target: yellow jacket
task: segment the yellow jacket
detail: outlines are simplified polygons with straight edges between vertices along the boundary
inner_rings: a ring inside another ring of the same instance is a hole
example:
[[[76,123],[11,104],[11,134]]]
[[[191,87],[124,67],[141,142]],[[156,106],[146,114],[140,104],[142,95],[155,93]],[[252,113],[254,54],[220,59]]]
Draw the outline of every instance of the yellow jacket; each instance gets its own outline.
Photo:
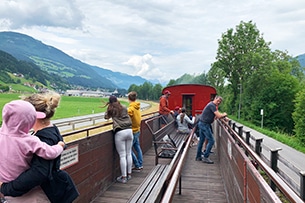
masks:
[[[140,102],[139,102],[133,101],[135,102],[130,102],[128,109],[128,113],[131,119],[132,123],[132,129],[133,133],[135,133],[139,131],[140,131],[141,119]]]

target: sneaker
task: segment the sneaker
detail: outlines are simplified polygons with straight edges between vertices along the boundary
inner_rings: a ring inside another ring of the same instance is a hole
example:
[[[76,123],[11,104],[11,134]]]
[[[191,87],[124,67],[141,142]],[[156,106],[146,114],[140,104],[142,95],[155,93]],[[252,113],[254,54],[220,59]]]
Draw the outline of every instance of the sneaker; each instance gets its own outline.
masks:
[[[117,177],[116,181],[120,183],[125,183],[123,184],[127,183],[127,178],[122,176],[118,176],[120,177]]]
[[[205,163],[209,164],[213,164],[214,162],[208,158],[204,157],[202,161]]]
[[[127,175],[127,181],[128,181],[133,177],[131,175]]]
[[[8,201],[3,197],[0,198],[0,203],[8,203]]]
[[[141,171],[143,167],[142,168],[140,167],[135,167],[131,169],[133,170],[131,171],[136,172],[141,172]]]
[[[194,160],[198,161],[202,161],[202,158],[200,157],[196,157],[196,159]]]
[[[138,167],[142,170],[143,168],[143,166]]]
[[[204,150],[203,152],[202,150],[202,156],[204,154],[206,150]],[[210,151],[210,154],[213,154],[214,152],[215,151]]]

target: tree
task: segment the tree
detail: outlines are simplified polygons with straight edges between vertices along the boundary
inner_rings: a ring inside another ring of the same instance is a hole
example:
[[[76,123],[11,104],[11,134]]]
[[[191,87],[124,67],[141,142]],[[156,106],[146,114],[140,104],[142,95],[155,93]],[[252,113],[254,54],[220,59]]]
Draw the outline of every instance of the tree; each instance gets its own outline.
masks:
[[[128,88],[128,92],[132,91],[136,91],[139,99],[148,100],[156,100],[160,97],[163,87],[162,88],[161,84],[156,84],[154,87],[151,82],[146,82],[139,86],[133,84]]]
[[[205,72],[199,75],[194,77],[195,78],[191,80],[194,82],[189,84],[194,84],[192,83],[196,84],[211,85],[213,86],[211,82],[209,80],[208,76]]]
[[[172,79],[168,82],[167,86],[169,86],[177,84],[176,81],[177,80]]]
[[[230,84],[233,95],[232,99],[230,102],[230,106],[232,106],[232,113],[237,112],[238,105],[238,97],[240,93],[240,87],[244,86],[245,79],[251,75],[253,71],[257,70],[261,67],[266,65],[270,60],[270,52],[269,43],[265,42],[259,31],[256,27],[257,26],[250,21],[248,23],[242,22],[236,27],[236,31],[229,29],[226,33],[222,34],[222,39],[217,42],[219,46],[217,51],[216,62],[212,64],[213,73],[220,73],[219,78],[222,81],[214,81],[215,84],[224,82],[222,73],[224,74],[225,80]]]
[[[218,93],[219,94],[223,95],[223,89],[225,85],[225,72],[221,69],[216,66],[211,67],[211,68],[206,76],[206,80],[208,81],[210,85],[216,88]]]
[[[304,89],[298,93],[295,100],[295,110],[293,113],[293,119],[295,124],[295,128],[294,131],[296,134],[297,138],[301,141],[304,146],[305,144],[305,105],[305,91]]]
[[[264,127],[274,130],[279,130],[288,133],[293,133],[293,123],[292,114],[294,111],[294,99],[296,94],[300,89],[300,84],[304,79],[304,73],[299,63],[285,52],[278,50],[272,52],[269,47],[270,42],[265,42],[259,31],[251,21],[247,23],[242,22],[236,27],[236,31],[230,29],[222,35],[217,53],[216,61],[209,72],[209,80],[223,92],[227,97],[224,101],[224,106],[226,111],[231,114],[239,112],[242,118],[256,124],[260,124],[261,119],[260,110],[264,108]]]
[[[144,82],[144,84],[139,87],[141,87],[140,89],[140,93],[138,93],[142,96],[140,97],[146,100],[151,100],[151,98],[153,86],[151,82]]]
[[[162,86],[161,84],[156,84],[153,88],[153,100],[159,100],[160,96],[161,96],[163,87]]]
[[[9,90],[9,86],[0,84],[0,92],[8,92]]]

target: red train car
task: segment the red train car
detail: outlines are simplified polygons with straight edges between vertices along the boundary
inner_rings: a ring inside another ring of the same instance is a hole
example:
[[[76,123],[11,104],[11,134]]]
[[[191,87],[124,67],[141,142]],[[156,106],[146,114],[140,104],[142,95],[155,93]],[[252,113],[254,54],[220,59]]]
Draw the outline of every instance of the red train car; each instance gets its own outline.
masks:
[[[196,114],[200,114],[207,103],[213,100],[217,93],[215,88],[211,86],[198,84],[178,84],[180,85],[175,85],[166,87],[163,89],[162,94],[167,90],[171,92],[171,94],[169,98],[169,109],[174,110],[176,106],[183,107],[187,108],[186,109],[186,113],[190,116],[190,115],[195,116]]]

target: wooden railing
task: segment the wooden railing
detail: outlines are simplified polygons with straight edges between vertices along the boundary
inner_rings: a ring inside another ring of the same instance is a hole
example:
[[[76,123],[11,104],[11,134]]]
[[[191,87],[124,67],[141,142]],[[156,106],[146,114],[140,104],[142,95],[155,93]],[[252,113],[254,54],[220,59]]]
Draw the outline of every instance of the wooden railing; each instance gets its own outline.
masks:
[[[72,176],[76,183],[78,188],[81,192],[81,197],[75,202],[89,202],[101,189],[106,188],[111,184],[119,171],[118,155],[115,152],[113,140],[113,136],[111,130],[105,131],[99,130],[105,127],[111,128],[113,122],[108,122],[100,125],[69,132],[63,134],[64,137],[73,136],[77,133],[83,133],[85,138],[68,143],[68,147],[78,145],[78,163],[66,169]],[[272,202],[277,202],[270,200],[275,197],[271,195],[273,192],[263,180],[258,178],[259,174],[254,166],[256,166],[263,170],[274,184],[286,197],[291,202],[303,202],[299,196],[281,179],[275,171],[266,164],[256,152],[260,149],[259,145],[253,149],[240,137],[238,133],[225,123],[217,121],[214,132],[216,136],[221,136],[216,138],[218,154],[221,154],[220,159],[222,164],[226,164],[224,175],[224,179],[228,179],[228,184],[239,184],[238,180],[248,181],[248,178],[255,178],[252,183],[246,182],[242,183],[239,192],[246,190],[247,195],[252,191],[261,192],[264,197]],[[164,197],[164,201],[170,202],[174,194],[186,157],[187,151],[183,151],[177,167],[173,174]],[[143,136],[141,145],[144,153],[151,147],[152,137],[148,136]],[[236,170],[227,172],[230,167],[226,166],[233,164],[240,164],[231,168],[233,169],[240,167],[242,173],[248,172],[243,176],[237,178]],[[141,134],[148,134],[149,129],[142,120]],[[153,113],[144,114],[143,117],[154,117],[158,112],[151,112]],[[249,197],[242,195],[238,197],[238,203],[243,197],[246,201]],[[234,156],[230,158],[228,152],[234,153]],[[236,190],[237,186],[233,188],[228,186],[230,190]],[[100,132],[94,137],[96,129]],[[189,139],[185,145],[189,147]],[[100,154],[107,154],[107,156],[100,156]],[[236,196],[234,192],[230,197]],[[252,163],[247,156],[253,161]]]
[[[169,182],[166,190],[161,201],[163,203],[173,202],[172,201],[173,197],[175,193],[175,191],[179,180],[181,182],[181,176],[182,170],[184,166],[187,156],[188,152],[190,148],[189,147],[192,140],[193,135],[195,131],[195,128],[194,128],[191,133],[187,140],[184,148],[179,161],[178,162],[174,172]],[[181,187],[179,187],[179,194],[181,194]],[[179,184],[181,185],[181,183]]]
[[[296,192],[277,174],[260,156],[261,149],[262,139],[258,139],[261,141],[257,142],[256,142],[254,150],[253,149],[248,143],[249,141],[249,135],[250,134],[246,133],[246,139],[242,136],[243,132],[241,127],[239,126],[237,132],[235,129],[234,124],[232,128],[230,126],[230,122],[229,124],[222,122],[218,122],[222,128],[225,128],[235,141],[244,151],[246,156],[252,159],[251,160],[251,161],[256,168],[262,170],[268,177],[271,181],[270,182],[270,187],[274,192],[276,188],[277,188],[289,202],[297,202],[302,203],[303,201],[301,197]]]
[[[294,191],[296,193],[305,201],[305,171],[300,169],[295,166],[282,156],[278,153],[281,151],[281,148],[272,149],[265,145],[262,137],[255,137],[248,131],[243,130],[243,125],[238,125],[233,122],[229,124],[242,140],[244,140],[247,145],[252,148],[261,159],[272,168],[274,172],[281,176],[285,181]],[[295,182],[288,174],[294,174],[294,177],[299,177],[299,183]],[[270,184],[273,190],[277,188],[271,180]],[[270,152],[270,156],[265,156],[262,152],[264,149],[266,153]]]
[[[67,139],[71,140],[67,144],[67,150],[73,152],[73,154],[69,154],[68,161],[64,169],[71,175],[81,195],[75,200],[75,203],[91,202],[102,192],[106,190],[114,182],[116,177],[120,174],[120,168],[119,157],[115,149],[112,128],[112,121],[95,126],[89,127],[71,132],[62,133],[65,140]],[[148,130],[145,124],[145,120],[156,115],[156,111],[151,113],[145,114],[142,115],[140,143],[143,153],[146,153],[152,147],[152,137],[149,135]],[[77,136],[82,133],[81,137]],[[108,130],[103,129],[108,127]]]

